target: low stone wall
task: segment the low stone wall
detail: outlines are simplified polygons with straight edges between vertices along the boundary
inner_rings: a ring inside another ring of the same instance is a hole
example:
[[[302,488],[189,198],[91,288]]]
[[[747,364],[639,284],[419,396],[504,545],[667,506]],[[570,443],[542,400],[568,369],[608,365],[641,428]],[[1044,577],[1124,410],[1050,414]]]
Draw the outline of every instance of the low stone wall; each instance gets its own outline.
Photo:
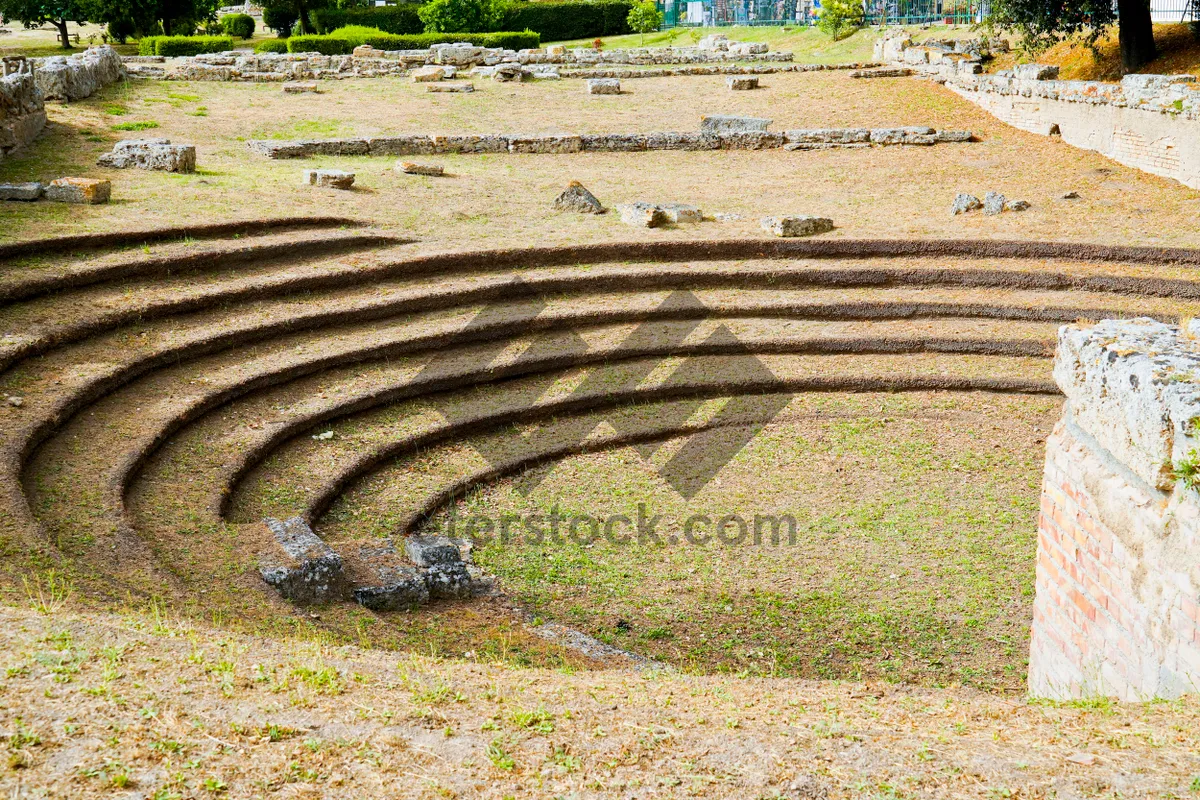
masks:
[[[0,161],[7,154],[22,148],[34,139],[44,128],[46,121],[43,98],[37,87],[31,64],[25,61],[15,59],[4,63],[5,72],[13,71],[0,77]]]
[[[1068,699],[1102,695],[1127,700],[1173,697],[1200,689],[1200,495],[1176,476],[1176,465],[1193,458],[1200,443],[1200,340],[1200,326],[1193,320],[1184,331],[1149,319],[1106,321],[1091,327],[1063,326],[1053,376],[1067,398],[1063,417],[1048,440],[1038,530],[1036,584],[1028,685],[1033,696]]]
[[[304,158],[321,155],[345,156],[350,155],[398,156],[442,154],[624,152],[659,150],[783,149],[800,150],[906,145],[929,146],[941,143],[960,143],[970,141],[973,135],[968,131],[939,131],[932,128],[907,127],[888,129],[818,129],[781,131],[745,130],[716,133],[704,132],[658,132],[642,134],[554,134],[532,135],[510,134],[460,135],[445,136],[418,134],[383,137],[290,141],[256,140],[247,143],[252,150],[272,159]]]
[[[890,62],[903,64],[938,81],[1010,125],[1036,134],[1061,136],[1067,144],[1098,152],[1120,163],[1177,180],[1191,187],[1200,188],[1200,89],[1193,76],[1127,75],[1119,84],[1057,80],[1057,67],[1029,64],[992,75],[978,74],[980,62],[954,57],[929,46],[905,47],[899,39],[888,39],[876,50]]]
[[[518,51],[462,45],[437,45],[428,49],[388,51],[359,46],[352,55],[324,56],[316,53],[256,54],[237,51],[173,59],[149,57],[127,57],[124,62],[130,76],[156,79],[265,82],[377,77],[405,75],[412,69],[423,66],[485,67],[512,64],[533,68],[540,66],[587,68],[610,68],[616,66],[642,66],[724,64],[733,67],[735,62],[763,62],[786,64],[794,59],[790,52],[760,52],[722,51],[696,47],[636,48],[599,51],[589,48],[569,49],[561,46]],[[716,74],[679,72],[674,74]]]
[[[687,76],[736,75],[760,75],[780,73],[810,72],[832,70],[860,70],[878,67],[873,63],[849,63],[835,65],[813,64],[752,64],[748,65],[734,64],[683,66],[652,68],[631,68],[609,67],[583,68],[566,68],[558,70],[562,78],[607,78],[628,79]]]
[[[71,56],[55,56],[33,59],[34,73],[38,87],[46,100],[72,101],[90,97],[96,90],[126,78],[126,70],[119,55],[114,49],[105,44]]]

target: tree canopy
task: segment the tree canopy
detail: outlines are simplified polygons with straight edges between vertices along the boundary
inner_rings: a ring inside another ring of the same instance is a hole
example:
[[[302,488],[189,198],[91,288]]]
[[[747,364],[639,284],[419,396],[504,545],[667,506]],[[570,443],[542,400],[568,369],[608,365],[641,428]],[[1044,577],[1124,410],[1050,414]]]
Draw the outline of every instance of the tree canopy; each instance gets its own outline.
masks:
[[[1126,72],[1133,72],[1156,57],[1150,11],[1149,0],[1117,0],[1115,8],[1111,0],[993,0],[988,24],[995,28],[1014,28],[1021,34],[1023,48],[1035,52],[1065,38],[1078,37],[1090,46],[1116,21],[1118,27],[1122,64]]]

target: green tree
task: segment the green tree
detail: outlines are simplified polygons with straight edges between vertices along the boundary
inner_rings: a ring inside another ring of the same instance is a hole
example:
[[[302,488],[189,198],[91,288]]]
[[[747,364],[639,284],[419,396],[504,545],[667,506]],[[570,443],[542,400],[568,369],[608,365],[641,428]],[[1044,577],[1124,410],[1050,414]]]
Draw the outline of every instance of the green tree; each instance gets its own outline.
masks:
[[[498,30],[502,22],[505,10],[504,5],[496,0],[431,0],[419,9],[418,14],[425,27],[425,31],[432,33],[489,32]]]
[[[640,34],[641,44],[645,44],[645,34],[656,31],[663,23],[663,14],[659,12],[655,3],[650,0],[646,0],[633,6],[627,16],[627,22],[631,30]]]
[[[817,27],[836,41],[843,39],[862,28],[865,23],[865,15],[861,0],[823,0],[817,22]]]
[[[286,34],[281,26],[284,20],[299,21],[302,33],[307,34],[315,33],[311,18],[311,11],[327,7],[330,3],[326,0],[267,0],[263,3],[264,13],[264,24],[274,29],[282,38],[291,33],[289,25]]]
[[[0,0],[0,18],[21,21],[28,28],[38,27],[48,22],[57,28],[62,47],[67,48],[71,47],[67,26],[70,21],[80,25],[89,20],[90,8],[87,0]]]
[[[1157,53],[1151,20],[1149,0],[1117,0],[1115,11],[1111,0],[1057,0],[1051,3],[1044,0],[993,0],[987,25],[993,29],[1015,29],[1021,34],[1023,49],[1035,53],[1063,39],[1078,37],[1091,47],[1112,23],[1117,22],[1122,65],[1125,72],[1133,72],[1156,57]]]

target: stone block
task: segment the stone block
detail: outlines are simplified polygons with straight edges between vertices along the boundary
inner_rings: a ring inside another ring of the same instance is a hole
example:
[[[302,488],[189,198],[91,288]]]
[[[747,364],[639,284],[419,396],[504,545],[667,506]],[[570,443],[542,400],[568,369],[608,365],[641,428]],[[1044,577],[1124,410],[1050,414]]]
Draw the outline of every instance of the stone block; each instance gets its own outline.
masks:
[[[456,544],[448,537],[440,536],[410,536],[405,541],[405,551],[410,560],[419,567],[429,568],[438,565],[462,564],[461,552]]]
[[[342,190],[350,190],[355,182],[355,174],[338,170],[305,170],[304,175],[304,183],[324,188],[330,188]]]
[[[298,516],[285,521],[269,518],[263,521],[276,545],[259,555],[259,571],[264,580],[279,591],[282,596],[294,603],[302,605],[335,601],[346,598],[349,588],[344,573],[342,559]]]
[[[435,93],[467,93],[474,92],[475,88],[473,83],[431,83],[426,88],[426,92]]]
[[[412,162],[401,162],[399,166],[402,172],[408,174],[428,176],[442,176],[444,173],[444,167],[440,165],[421,164]]]
[[[1006,204],[1006,200],[1005,196],[996,192],[990,191],[985,194],[983,202],[983,211],[985,215],[999,215],[1004,209]]]
[[[620,80],[613,78],[595,78],[586,81],[587,93],[594,95],[616,95],[621,93],[621,89]]]
[[[440,81],[446,77],[446,70],[439,66],[425,66],[412,71],[411,76],[413,82],[435,82]]]
[[[471,577],[466,565],[462,561],[451,563],[439,563],[431,565],[425,572],[424,577],[431,599],[438,600],[448,600],[464,598],[470,596],[472,592]]]
[[[1020,80],[1044,81],[1057,79],[1059,74],[1059,67],[1054,65],[1030,64],[1022,64],[1016,66],[1013,70],[1014,77]]]
[[[646,135],[646,149],[651,150],[716,150],[721,148],[721,138],[715,134],[698,132],[653,132]]]
[[[652,228],[661,227],[668,224],[670,220],[662,208],[656,205],[640,201],[629,204],[623,204],[616,206],[622,223],[644,228]]]
[[[41,198],[44,188],[40,181],[14,184],[0,184],[0,201],[35,201]]]
[[[761,221],[761,227],[777,237],[790,238],[810,236],[830,231],[834,226],[831,219],[807,215],[795,215],[797,216],[767,217]]]
[[[771,123],[771,119],[732,115],[710,115],[702,117],[701,123],[701,132],[716,134],[727,133],[754,132],[766,132]]]
[[[669,221],[673,224],[678,224],[699,223],[703,221],[703,214],[700,208],[690,205],[678,203],[668,203],[660,205],[660,207],[666,215]]]
[[[730,76],[726,79],[727,87],[731,90],[736,91],[753,90],[759,88],[759,78],[756,76]]]
[[[142,140],[125,140],[117,143],[111,152],[103,155],[96,161],[99,166],[121,169],[135,168],[153,171],[160,171],[182,173],[193,173],[196,167],[196,148],[192,145],[174,145],[167,139],[144,139]]]
[[[292,81],[282,83],[282,92],[290,94],[313,93],[318,93],[318,84],[314,81],[300,82]]]
[[[45,197],[50,201],[74,204],[100,204],[107,203],[111,196],[111,182],[107,180],[66,177],[51,182],[45,189]]]
[[[1004,210],[1009,211],[1015,211],[1017,212],[1029,209],[1032,205],[1030,203],[1024,200],[1014,200],[1005,202]]]
[[[982,208],[982,204],[977,197],[966,193],[958,193],[953,200],[950,211],[952,215],[964,214],[977,209]]]
[[[355,588],[353,595],[356,602],[367,608],[378,611],[394,611],[403,610],[426,604],[430,599],[430,590],[426,577],[411,566],[381,566],[376,569],[377,583],[369,586],[362,586]]]
[[[600,214],[605,212],[605,208],[597,198],[578,181],[571,181],[567,188],[556,198],[553,204],[554,209],[562,211],[571,211],[581,213]]]
[[[582,151],[582,141],[579,136],[565,135],[543,135],[539,136],[514,136],[508,138],[508,148],[511,153],[530,153],[549,154],[576,153]]]
[[[782,147],[785,142],[784,134],[764,131],[746,131],[736,132],[718,133],[721,149],[740,150],[752,150],[773,149]]]

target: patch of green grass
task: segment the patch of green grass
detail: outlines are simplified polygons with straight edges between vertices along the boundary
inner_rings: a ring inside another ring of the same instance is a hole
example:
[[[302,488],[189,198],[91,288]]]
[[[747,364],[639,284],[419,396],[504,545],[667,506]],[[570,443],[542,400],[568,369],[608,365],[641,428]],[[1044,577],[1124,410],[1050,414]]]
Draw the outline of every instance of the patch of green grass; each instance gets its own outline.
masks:
[[[111,126],[112,129],[118,131],[139,131],[158,128],[161,125],[155,121],[132,121],[130,122],[116,124]]]

